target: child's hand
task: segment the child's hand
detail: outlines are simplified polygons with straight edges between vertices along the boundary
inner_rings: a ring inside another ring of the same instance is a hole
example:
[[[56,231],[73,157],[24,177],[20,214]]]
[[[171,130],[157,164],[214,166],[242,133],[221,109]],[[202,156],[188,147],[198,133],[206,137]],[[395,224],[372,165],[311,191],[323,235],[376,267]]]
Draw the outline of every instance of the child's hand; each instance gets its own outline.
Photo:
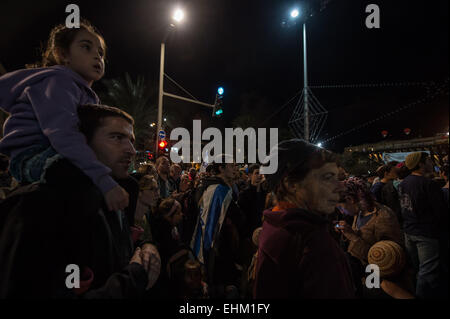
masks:
[[[104,195],[106,204],[109,211],[114,211],[123,210],[128,206],[129,202],[129,194],[121,187],[120,186],[116,186]]]

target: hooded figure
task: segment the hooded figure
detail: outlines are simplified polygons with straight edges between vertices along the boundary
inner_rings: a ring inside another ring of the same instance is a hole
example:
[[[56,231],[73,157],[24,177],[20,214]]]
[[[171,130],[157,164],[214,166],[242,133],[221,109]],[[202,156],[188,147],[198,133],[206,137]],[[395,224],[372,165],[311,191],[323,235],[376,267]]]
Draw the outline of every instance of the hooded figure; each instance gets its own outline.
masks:
[[[254,297],[258,299],[271,298],[354,298],[354,286],[346,256],[329,232],[329,223],[326,216],[332,214],[339,199],[338,169],[333,156],[330,152],[316,147],[302,140],[295,139],[280,143],[271,156],[278,156],[279,170],[274,174],[266,176],[270,188],[277,198],[278,206],[264,212],[264,222],[259,238],[259,246],[254,289]]]

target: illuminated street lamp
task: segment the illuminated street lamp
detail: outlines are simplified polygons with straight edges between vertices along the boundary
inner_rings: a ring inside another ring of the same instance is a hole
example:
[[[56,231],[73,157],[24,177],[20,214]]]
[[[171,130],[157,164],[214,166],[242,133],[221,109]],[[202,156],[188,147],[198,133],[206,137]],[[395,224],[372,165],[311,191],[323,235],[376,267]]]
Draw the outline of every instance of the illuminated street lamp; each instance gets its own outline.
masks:
[[[178,9],[175,10],[172,17],[174,21],[175,20],[178,24],[179,23],[184,19],[184,11],[178,8]]]
[[[303,47],[304,79],[304,90],[303,88],[304,96],[304,139],[309,142],[310,138],[309,129],[309,99],[308,88],[307,65],[307,52],[306,29],[306,24],[304,21],[303,26]],[[301,15],[299,9],[293,9],[290,14],[293,19],[297,18]]]
[[[164,80],[164,63],[165,49],[165,45],[164,40],[161,44],[161,48],[160,71],[159,88],[158,111],[157,128],[156,132],[158,133],[161,129],[162,125],[163,98],[164,92],[163,84]],[[172,18],[175,23],[181,23],[184,19],[185,14],[181,9],[177,8],[173,13]],[[158,152],[158,138],[156,138],[156,152]],[[174,27],[176,25],[172,24],[170,25]]]

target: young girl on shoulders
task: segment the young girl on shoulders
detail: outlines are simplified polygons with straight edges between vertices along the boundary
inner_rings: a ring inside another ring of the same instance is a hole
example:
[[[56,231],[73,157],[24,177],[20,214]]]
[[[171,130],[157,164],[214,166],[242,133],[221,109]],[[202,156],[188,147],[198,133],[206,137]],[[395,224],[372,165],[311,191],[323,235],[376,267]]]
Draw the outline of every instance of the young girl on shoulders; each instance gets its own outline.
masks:
[[[52,29],[41,64],[6,74],[0,78],[0,108],[11,114],[4,125],[4,137],[0,141],[0,152],[10,157],[10,172],[22,185],[42,180],[46,169],[59,158],[65,158],[84,172],[100,190],[104,196],[108,209],[118,211],[128,206],[128,194],[110,175],[111,169],[102,164],[96,157],[92,149],[87,145],[85,137],[78,129],[77,107],[84,104],[99,104],[99,99],[91,87],[93,82],[101,79],[105,71],[105,41],[92,25],[84,21],[79,28],[68,28],[61,24]]]

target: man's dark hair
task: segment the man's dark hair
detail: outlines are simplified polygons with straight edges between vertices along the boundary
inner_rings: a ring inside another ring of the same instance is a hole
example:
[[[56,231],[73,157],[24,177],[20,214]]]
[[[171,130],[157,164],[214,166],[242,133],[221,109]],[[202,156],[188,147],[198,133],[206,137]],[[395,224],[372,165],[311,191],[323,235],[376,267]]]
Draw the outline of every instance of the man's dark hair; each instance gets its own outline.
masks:
[[[399,164],[399,162],[397,161],[391,161],[386,164],[387,167],[387,171],[385,172],[389,172]]]
[[[421,168],[421,166],[425,165],[426,162],[428,158],[430,158],[432,159],[431,155],[425,152],[421,152],[421,155],[420,160],[417,166],[416,167],[411,169],[412,172],[417,170]]]
[[[376,175],[381,179],[385,177],[384,176],[386,172],[387,166],[385,165],[381,165],[383,166],[379,166],[376,171]]]
[[[209,164],[206,168],[205,170],[207,174],[208,172],[208,174],[212,173],[212,171],[214,167],[214,166],[213,164]]]
[[[132,125],[134,125],[134,121],[132,117],[128,113],[118,108],[104,105],[89,104],[83,105],[78,108],[79,124],[79,131],[85,135],[88,143],[91,141],[97,129],[102,126],[105,118],[110,117],[118,117],[124,119]]]
[[[253,173],[255,170],[259,170],[260,169],[260,165],[258,164],[252,164],[248,169],[248,173],[249,175],[253,174]]]
[[[394,168],[400,163],[397,161],[391,161],[384,165],[380,166],[376,171],[377,176],[381,179],[383,179],[385,175],[386,174],[390,173],[392,169],[396,169]]]
[[[411,171],[405,166],[407,165],[402,165],[402,166],[397,168],[397,175],[400,180],[402,180],[407,177],[407,176],[411,174]]]
[[[229,163],[226,163],[226,158],[233,158],[229,155],[225,154],[220,154],[216,156],[214,156],[214,162],[208,165],[210,173],[213,175],[217,175],[221,173],[220,168],[220,167],[225,168],[225,166]],[[217,163],[220,159],[221,163]]]
[[[156,160],[155,165],[157,169],[161,164],[161,162],[162,162],[164,158],[168,160],[169,160],[169,165],[170,163],[170,162],[169,158],[167,156],[161,155],[163,156],[159,156]]]
[[[210,170],[209,170],[212,175],[217,175],[221,173],[220,168],[220,167],[224,168],[225,167],[227,163],[213,163],[209,165],[211,167]]]

